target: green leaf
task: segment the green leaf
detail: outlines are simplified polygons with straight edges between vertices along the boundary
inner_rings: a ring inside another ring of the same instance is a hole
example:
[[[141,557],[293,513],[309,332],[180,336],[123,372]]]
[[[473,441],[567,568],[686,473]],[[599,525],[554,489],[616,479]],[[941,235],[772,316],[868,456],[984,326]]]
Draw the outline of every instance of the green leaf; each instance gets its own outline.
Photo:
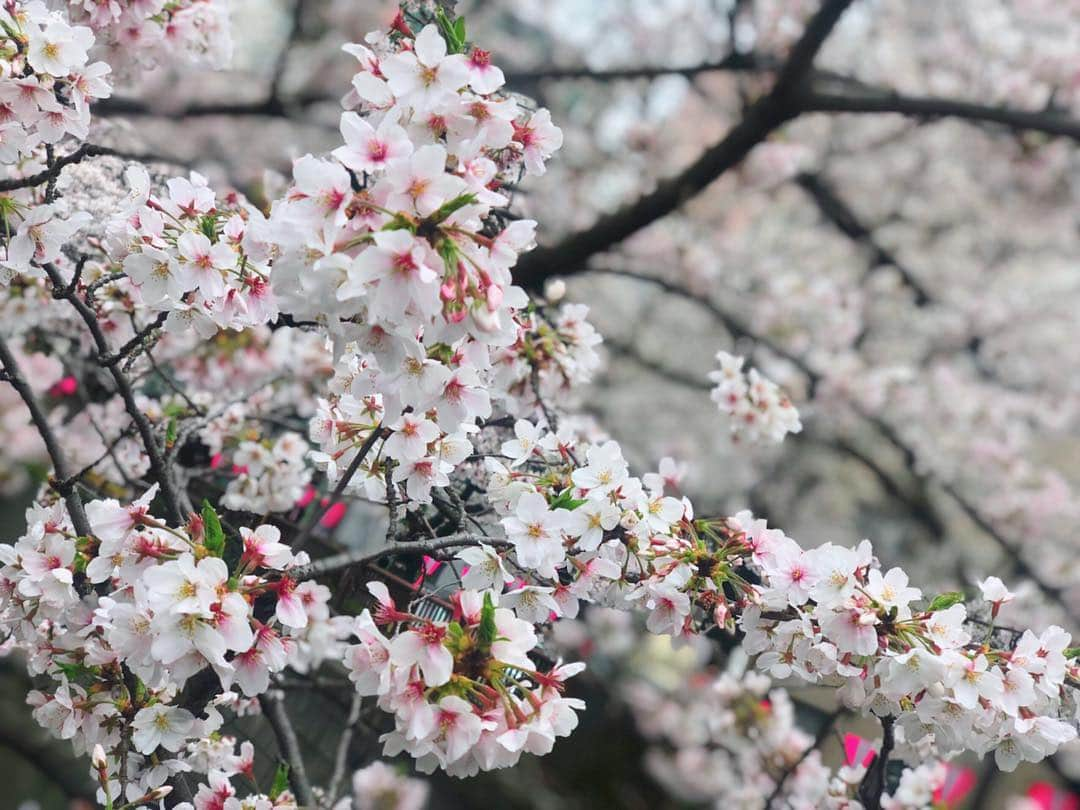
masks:
[[[276,770],[268,796],[272,801],[276,799],[289,788],[288,776],[289,772],[289,767],[287,763],[281,762]]]
[[[427,221],[434,224],[439,224],[455,212],[469,204],[475,203],[477,199],[477,195],[472,192],[468,192],[457,197],[445,203],[428,217]]]
[[[437,251],[444,263],[448,271],[452,273],[456,271],[458,260],[458,249],[455,243],[450,239],[442,239],[436,246]]]
[[[572,512],[587,501],[584,499],[576,499],[572,497],[572,491],[568,488],[560,493],[550,504],[552,509],[562,508]]]
[[[495,622],[495,607],[489,590],[484,595],[484,599],[478,631],[478,642],[481,651],[486,653],[490,650],[497,636],[497,630]]]
[[[463,52],[465,43],[464,28],[464,18],[459,18],[455,21],[451,21],[442,9],[437,9],[435,20],[440,32],[447,43],[449,53],[455,54]]]
[[[219,558],[223,556],[225,547],[225,536],[218,515],[210,503],[204,499],[201,512],[204,525],[204,545],[211,554]]]
[[[214,241],[216,237],[216,218],[212,215],[208,214],[203,216],[199,222],[200,229],[205,236],[212,241]]]
[[[405,215],[398,213],[392,219],[379,229],[383,231],[402,230],[408,230],[414,233],[416,229],[414,223],[409,220]]]
[[[167,448],[175,444],[177,437],[177,421],[175,417],[170,417],[167,424],[165,439]]]
[[[933,612],[944,610],[965,601],[965,595],[961,592],[946,592],[933,597],[927,610]]]
[[[1080,657],[1080,647],[1069,647],[1064,650],[1064,655],[1067,659],[1071,659],[1075,658]]]

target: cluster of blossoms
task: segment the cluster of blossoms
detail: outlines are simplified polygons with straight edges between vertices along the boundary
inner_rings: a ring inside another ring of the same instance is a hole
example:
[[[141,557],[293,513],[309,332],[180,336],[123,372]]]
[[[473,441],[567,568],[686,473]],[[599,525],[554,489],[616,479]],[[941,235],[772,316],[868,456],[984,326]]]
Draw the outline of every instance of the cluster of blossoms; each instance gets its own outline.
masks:
[[[709,379],[716,383],[710,395],[721,411],[730,416],[732,436],[744,436],[753,443],[763,436],[774,442],[781,442],[787,433],[799,433],[802,428],[798,412],[789,399],[777,385],[764,377],[754,367],[747,371],[743,370],[744,358],[721,351],[715,356],[721,368],[709,373]]]
[[[114,64],[129,64],[132,69],[152,67],[164,61],[187,62],[214,68],[226,67],[232,55],[228,4],[222,0],[92,0],[69,0],[69,12],[73,18],[90,26],[109,50],[109,61]]]
[[[795,708],[787,691],[773,687],[768,677],[750,672],[741,677],[726,673],[714,676],[704,671],[694,671],[675,688],[666,689],[644,677],[630,678],[620,689],[622,698],[631,709],[638,728],[650,744],[644,758],[645,768],[668,792],[686,802],[710,802],[714,807],[751,806],[756,799],[772,794],[779,774],[789,768],[795,768],[785,783],[784,804],[777,802],[774,806],[826,808],[825,796],[829,794],[829,770],[821,763],[820,752],[814,751],[800,761],[803,752],[811,746],[812,738],[795,725]],[[730,739],[747,739],[751,744],[732,749],[729,744]]]
[[[293,555],[275,527],[241,528],[232,568],[225,562],[226,542],[216,514],[208,507],[181,528],[171,527],[149,514],[156,488],[126,507],[110,499],[87,503],[86,513],[93,535],[78,535],[63,504],[35,505],[27,514],[28,532],[13,545],[0,545],[0,607],[4,629],[28,652],[30,672],[52,678],[53,688],[30,694],[36,720],[58,737],[71,740],[79,752],[100,744],[108,753],[108,779],[118,781],[123,766],[129,801],[161,786],[178,771],[221,772],[221,763],[206,767],[205,757],[224,758],[222,745],[206,742],[222,723],[214,705],[184,707],[178,699],[190,678],[209,667],[225,691],[235,684],[246,697],[266,692],[271,675],[306,654],[298,635],[309,640],[314,625],[329,624],[329,589],[311,582],[296,583],[289,571],[308,561],[305,554]]]
[[[334,806],[335,810],[423,810],[427,803],[429,791],[427,781],[406,777],[384,762],[376,761],[365,767],[354,772],[351,783],[352,795],[342,799]]]
[[[880,571],[868,540],[853,549],[827,544],[808,551],[745,511],[728,522],[729,537],[745,560],[759,572],[762,585],[754,587],[756,604],[747,607],[739,619],[747,652],[759,655],[758,664],[776,677],[795,675],[811,682],[834,682],[847,702],[883,717],[894,716],[909,750],[946,755],[963,750],[994,751],[999,768],[1012,771],[1021,760],[1038,761],[1077,736],[1074,725],[1061,719],[1068,679],[1075,679],[1076,665],[1066,656],[1071,636],[1053,625],[1038,635],[1027,629],[1010,649],[993,646],[991,631],[976,639],[965,625],[968,615],[962,594],[944,594],[919,609],[911,605],[923,597],[900,568]],[[1008,597],[998,581],[984,583],[984,592],[995,608]]]
[[[94,34],[88,27],[70,24],[63,12],[49,10],[44,2],[18,0],[0,6],[0,163],[13,164],[25,158],[32,162],[37,149],[45,145],[55,145],[68,135],[81,139],[87,137],[90,120],[89,102],[110,96],[109,67],[105,62],[88,62],[88,52],[94,43]]]
[[[826,766],[811,737],[795,725],[795,707],[790,694],[762,674],[725,672],[716,674],[704,669],[694,669],[674,686],[663,687],[641,676],[630,678],[621,688],[623,698],[632,711],[640,731],[652,744],[645,756],[646,768],[671,794],[687,802],[704,802],[714,807],[760,807],[764,797],[775,797],[769,806],[791,810],[852,810],[859,807],[858,790],[877,754],[873,744],[854,735],[844,735],[845,763],[834,770]],[[961,806],[975,784],[974,771],[932,759],[916,767],[903,769],[893,790],[882,797],[882,807],[891,810],[952,810]],[[748,744],[732,747],[731,740],[746,740]],[[832,725],[831,717],[820,721]]]
[[[417,768],[429,773],[439,767],[458,777],[515,765],[523,753],[547,754],[557,738],[568,736],[577,724],[577,711],[585,708],[582,701],[561,696],[567,679],[584,669],[584,664],[554,664],[541,673],[529,654],[538,655],[535,627],[506,607],[495,607],[505,599],[492,591],[460,590],[453,595],[449,621],[437,621],[398,609],[385,584],[370,581],[368,588],[379,603],[374,617],[366,610],[357,618],[353,630],[360,643],[349,648],[344,659],[360,695],[378,695],[380,709],[394,713],[396,728],[383,737],[385,754],[393,755],[405,750],[417,759]],[[380,631],[379,626],[388,627],[390,639]]]
[[[690,502],[665,495],[662,476],[633,477],[617,443],[581,443],[568,432],[552,433],[523,420],[515,425],[515,438],[501,447],[508,464],[488,457],[487,495],[502,520],[509,548],[502,550],[483,545],[457,554],[470,567],[463,580],[468,588],[511,588],[498,602],[515,606],[518,616],[539,624],[549,617],[577,615],[580,600],[644,610],[651,632],[690,637],[716,627],[744,632],[744,647],[771,676],[835,685],[849,705],[896,720],[906,751],[947,755],[963,750],[994,751],[1000,768],[1013,770],[1020,760],[1037,761],[1077,736],[1074,727],[1064,720],[1066,680],[1075,676],[1076,666],[1066,657],[1070,636],[1056,626],[1037,634],[1026,630],[1011,649],[993,646],[991,633],[977,641],[966,628],[967,611],[961,594],[943,595],[920,609],[911,606],[923,597],[900,569],[880,570],[868,540],[853,549],[827,544],[808,551],[746,511],[726,520],[695,520]],[[983,583],[987,601],[997,607],[1011,597],[998,580]],[[525,586],[508,572],[515,567],[530,574]]]
[[[311,424],[311,437],[322,449],[316,460],[332,482],[350,464],[377,424],[390,435],[356,481],[370,497],[384,497],[387,462],[393,462],[392,484],[404,484],[411,501],[428,502],[432,486],[445,486],[450,472],[472,451],[467,434],[491,414],[492,399],[518,399],[521,387],[538,374],[544,387],[550,378],[581,380],[595,365],[592,347],[597,342],[579,307],[567,307],[548,324],[528,309],[526,293],[512,285],[510,271],[519,253],[533,245],[534,221],[506,221],[496,213],[510,201],[503,189],[525,174],[539,174],[562,136],[545,111],[529,112],[514,98],[500,94],[502,75],[482,50],[467,47],[460,33],[444,34],[433,21],[414,34],[402,16],[390,36],[370,35],[367,45],[346,46],[361,63],[340,122],[344,143],[329,160],[306,156],[294,163],[294,186],[275,204],[270,218],[277,256],[271,280],[280,305],[296,316],[325,325],[341,355],[329,398]]]
[[[110,225],[111,256],[135,284],[146,306],[166,313],[165,330],[179,332],[192,330],[205,340],[214,337],[220,329],[239,329],[265,323],[277,317],[277,308],[269,281],[270,247],[265,241],[264,220],[258,210],[233,193],[221,201],[202,176],[192,172],[190,179],[174,178],[167,181],[168,194],[160,198],[151,192],[150,177],[144,168],[133,165],[126,174],[132,191],[126,208]]]
[[[311,476],[311,469],[304,463],[309,447],[298,433],[285,432],[272,441],[242,441],[232,455],[233,472],[237,475],[229,483],[221,502],[227,509],[260,514],[289,511],[300,501]]]

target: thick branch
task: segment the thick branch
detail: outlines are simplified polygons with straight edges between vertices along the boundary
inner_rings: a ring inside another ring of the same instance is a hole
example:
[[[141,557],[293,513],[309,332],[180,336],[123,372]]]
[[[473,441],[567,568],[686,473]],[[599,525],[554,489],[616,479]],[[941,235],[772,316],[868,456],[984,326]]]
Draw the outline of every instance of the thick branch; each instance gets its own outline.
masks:
[[[803,81],[811,67],[813,58],[840,17],[853,0],[825,0],[811,21],[780,72],[773,90],[748,108],[742,120],[719,142],[707,150],[679,175],[660,182],[656,189],[616,212],[602,217],[587,229],[567,236],[557,245],[539,248],[524,256],[515,269],[515,282],[527,288],[539,289],[548,277],[582,272],[586,260],[620,243],[638,231],[676,210],[741,161],[755,147],[781,126],[799,114],[803,105],[799,100]]]

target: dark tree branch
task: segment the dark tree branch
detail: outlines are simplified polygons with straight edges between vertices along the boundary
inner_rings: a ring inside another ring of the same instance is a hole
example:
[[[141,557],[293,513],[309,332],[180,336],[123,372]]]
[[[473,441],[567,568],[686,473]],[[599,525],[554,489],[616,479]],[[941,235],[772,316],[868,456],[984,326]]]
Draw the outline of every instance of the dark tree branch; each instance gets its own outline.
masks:
[[[909,96],[885,89],[878,89],[874,92],[854,93],[841,93],[821,91],[813,91],[802,97],[803,112],[856,113],[892,113],[925,120],[952,118],[980,123],[999,125],[1011,131],[1033,131],[1080,141],[1080,121],[1052,110],[1032,111],[929,96]]]
[[[55,159],[48,168],[36,174],[25,177],[0,180],[0,193],[25,188],[30,188],[53,182],[57,179],[64,168],[90,157],[103,156],[110,156],[125,160],[147,163],[168,163],[181,166],[187,166],[187,164],[176,159],[150,154],[139,154],[88,143],[84,143],[72,152]]]
[[[690,66],[642,66],[603,70],[595,70],[582,66],[577,67],[514,71],[506,75],[506,85],[513,87],[533,84],[543,81],[571,81],[582,80],[599,82],[624,81],[655,78],[670,75],[678,75],[691,78],[704,73],[717,72],[756,72],[776,69],[780,63],[774,57],[743,53],[731,53],[719,60]]]
[[[514,271],[515,282],[527,288],[540,289],[548,277],[582,272],[588,259],[620,243],[638,231],[676,210],[745,158],[748,153],[777,129],[801,113],[803,84],[814,58],[832,29],[853,0],[824,0],[780,71],[772,91],[748,108],[742,120],[719,142],[707,150],[679,175],[660,182],[656,189],[616,212],[602,217],[587,229],[567,236],[556,245],[538,248],[522,257]]]
[[[378,439],[385,434],[381,426],[376,426],[364,441],[356,455],[340,478],[325,506],[321,508],[316,507],[311,512],[306,522],[302,525],[298,534],[292,542],[293,548],[298,550],[303,547],[315,527],[335,504],[340,501],[349,483]]]
[[[765,802],[766,810],[772,807],[774,802],[781,796],[787,780],[794,774],[810,755],[814,751],[819,749],[831,732],[837,720],[844,711],[838,710],[827,715],[817,732],[813,741],[801,754],[794,764],[784,770],[777,781],[774,789]]]
[[[290,572],[290,577],[297,581],[308,579],[347,568],[367,565],[387,556],[404,555],[416,556],[425,555],[433,555],[445,550],[476,546],[482,543],[495,547],[510,547],[508,542],[490,538],[482,535],[464,534],[425,543],[412,542],[404,543],[393,543],[374,551],[359,549],[348,551],[322,558]]]
[[[76,531],[81,536],[91,535],[91,529],[79,494],[75,487],[76,480],[71,477],[66,457],[54,432],[29,385],[23,376],[21,370],[4,337],[0,334],[0,363],[3,367],[5,379],[13,386],[23,401],[52,461],[54,474],[53,486],[64,500]]]
[[[126,411],[135,424],[147,454],[151,469],[160,486],[170,521],[176,525],[182,524],[184,518],[181,506],[181,500],[176,488],[169,468],[166,464],[149,420],[139,407],[130,381],[116,363],[106,363],[105,367],[109,372],[124,403]],[[68,301],[73,306],[88,328],[99,358],[105,358],[110,355],[108,343],[94,311],[83,299],[73,292],[69,291],[59,270],[53,264],[43,264],[43,268],[53,285],[54,295]]]
[[[281,755],[289,766],[288,779],[299,806],[303,808],[316,808],[315,796],[306,772],[298,738],[285,710],[283,698],[272,691],[259,695],[259,703],[276,737]]]
[[[870,765],[858,789],[858,797],[865,810],[880,810],[882,797],[886,787],[886,771],[894,743],[893,727],[895,722],[893,716],[885,716],[880,719],[883,732],[883,739],[881,749]]]
[[[143,345],[144,341],[157,329],[164,325],[168,312],[161,312],[155,319],[136,332],[134,336],[114,353],[98,356],[98,363],[104,366],[109,367],[119,364],[130,354]],[[60,298],[67,297],[61,294]]]
[[[288,118],[309,107],[321,104],[336,103],[340,99],[322,93],[311,92],[298,94],[288,98],[271,97],[251,102],[196,102],[173,109],[155,106],[139,99],[115,98],[106,99],[94,106],[95,114],[105,117],[119,115],[156,117],[173,120],[215,116],[244,117],[265,117]]]
[[[826,179],[819,174],[801,173],[796,178],[796,183],[809,194],[825,218],[851,240],[866,247],[870,252],[874,266],[887,265],[896,269],[904,283],[915,293],[915,306],[923,307],[931,303],[934,298],[913,273],[890,252],[877,242],[871,230],[864,225]]]

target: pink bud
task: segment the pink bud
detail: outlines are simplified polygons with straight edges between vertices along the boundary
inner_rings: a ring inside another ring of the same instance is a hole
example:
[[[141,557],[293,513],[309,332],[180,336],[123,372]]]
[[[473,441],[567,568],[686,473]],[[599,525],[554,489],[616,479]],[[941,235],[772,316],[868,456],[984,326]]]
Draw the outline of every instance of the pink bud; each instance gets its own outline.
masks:
[[[498,309],[503,300],[504,294],[502,287],[492,283],[487,289],[486,294],[487,304],[489,311],[493,312]]]
[[[1040,782],[1032,784],[1027,793],[1028,798],[1030,799],[1043,810],[1080,810],[1080,800],[1074,795],[1058,789],[1047,783]]]
[[[973,769],[960,767],[950,763],[946,763],[946,775],[944,784],[934,791],[933,798],[935,804],[940,804],[948,808],[957,807],[974,787],[976,779]]]
[[[71,396],[76,392],[78,385],[75,377],[69,375],[54,383],[49,390],[49,394],[54,397]]]
[[[320,525],[328,529],[333,529],[340,523],[344,516],[346,511],[346,504],[339,502],[330,507],[323,516],[320,521]]]
[[[870,764],[877,755],[877,753],[870,742],[854,734],[846,734],[844,737],[844,744],[846,761],[849,766],[860,765],[866,768]]]

